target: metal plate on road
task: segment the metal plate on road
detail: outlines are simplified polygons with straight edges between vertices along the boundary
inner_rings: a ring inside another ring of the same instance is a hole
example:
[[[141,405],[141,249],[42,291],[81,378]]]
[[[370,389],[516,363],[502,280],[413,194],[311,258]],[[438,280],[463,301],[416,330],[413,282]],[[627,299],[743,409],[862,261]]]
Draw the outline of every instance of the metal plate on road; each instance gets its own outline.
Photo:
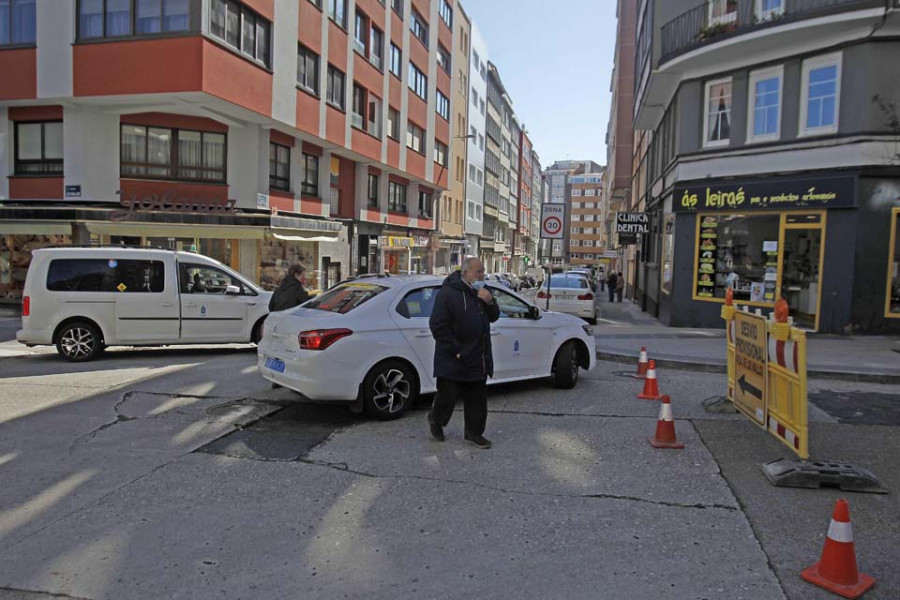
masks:
[[[743,413],[762,427],[767,427],[767,380],[768,358],[766,320],[764,316],[739,311],[735,312],[735,371],[734,404]]]

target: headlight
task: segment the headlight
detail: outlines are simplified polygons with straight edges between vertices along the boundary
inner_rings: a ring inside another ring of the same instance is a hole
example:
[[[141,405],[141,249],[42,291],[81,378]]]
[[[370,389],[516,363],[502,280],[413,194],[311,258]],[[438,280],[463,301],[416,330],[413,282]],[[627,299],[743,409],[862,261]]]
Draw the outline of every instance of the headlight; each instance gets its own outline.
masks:
[[[587,335],[592,337],[594,335],[594,331],[592,326],[588,325],[583,325],[582,328],[585,332]]]

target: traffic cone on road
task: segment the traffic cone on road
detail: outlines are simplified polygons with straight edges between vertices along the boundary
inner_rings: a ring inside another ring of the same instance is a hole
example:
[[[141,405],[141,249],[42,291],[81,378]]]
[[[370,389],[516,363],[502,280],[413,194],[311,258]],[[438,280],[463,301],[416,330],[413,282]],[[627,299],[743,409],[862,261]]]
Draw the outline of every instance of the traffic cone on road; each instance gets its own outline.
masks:
[[[685,444],[677,441],[672,414],[669,395],[663,395],[662,401],[656,429],[655,438],[649,438],[650,443],[654,448],[675,449],[683,449]]]
[[[657,379],[655,361],[650,359],[642,393],[637,396],[640,399],[659,400],[661,396],[660,396]]]
[[[648,368],[648,358],[646,348],[642,346],[640,351],[639,358],[637,366],[637,372],[632,376],[639,379],[644,379],[646,376]]]
[[[800,573],[802,579],[846,598],[854,599],[859,597],[875,584],[875,580],[869,576],[858,572],[848,502],[844,499],[837,499],[820,561]]]

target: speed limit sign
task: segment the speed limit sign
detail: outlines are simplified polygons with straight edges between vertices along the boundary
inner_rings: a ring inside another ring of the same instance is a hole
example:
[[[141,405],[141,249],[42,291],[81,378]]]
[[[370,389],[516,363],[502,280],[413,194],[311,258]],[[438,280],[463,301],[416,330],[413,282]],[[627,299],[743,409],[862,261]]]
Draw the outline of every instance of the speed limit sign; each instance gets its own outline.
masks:
[[[566,206],[565,204],[546,203],[542,205],[541,228],[541,233],[540,237],[543,239],[562,239],[564,236],[564,229]]]

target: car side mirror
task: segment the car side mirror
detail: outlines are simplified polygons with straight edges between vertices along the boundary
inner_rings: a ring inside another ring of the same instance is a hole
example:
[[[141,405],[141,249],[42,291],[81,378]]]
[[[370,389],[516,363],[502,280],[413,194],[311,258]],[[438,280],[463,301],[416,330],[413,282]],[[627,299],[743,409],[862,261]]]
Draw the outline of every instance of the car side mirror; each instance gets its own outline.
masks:
[[[225,294],[228,295],[240,295],[241,291],[240,287],[233,285],[227,285],[225,289]]]
[[[534,305],[530,305],[528,311],[527,315],[529,319],[535,320],[539,320],[541,317],[540,309]]]

